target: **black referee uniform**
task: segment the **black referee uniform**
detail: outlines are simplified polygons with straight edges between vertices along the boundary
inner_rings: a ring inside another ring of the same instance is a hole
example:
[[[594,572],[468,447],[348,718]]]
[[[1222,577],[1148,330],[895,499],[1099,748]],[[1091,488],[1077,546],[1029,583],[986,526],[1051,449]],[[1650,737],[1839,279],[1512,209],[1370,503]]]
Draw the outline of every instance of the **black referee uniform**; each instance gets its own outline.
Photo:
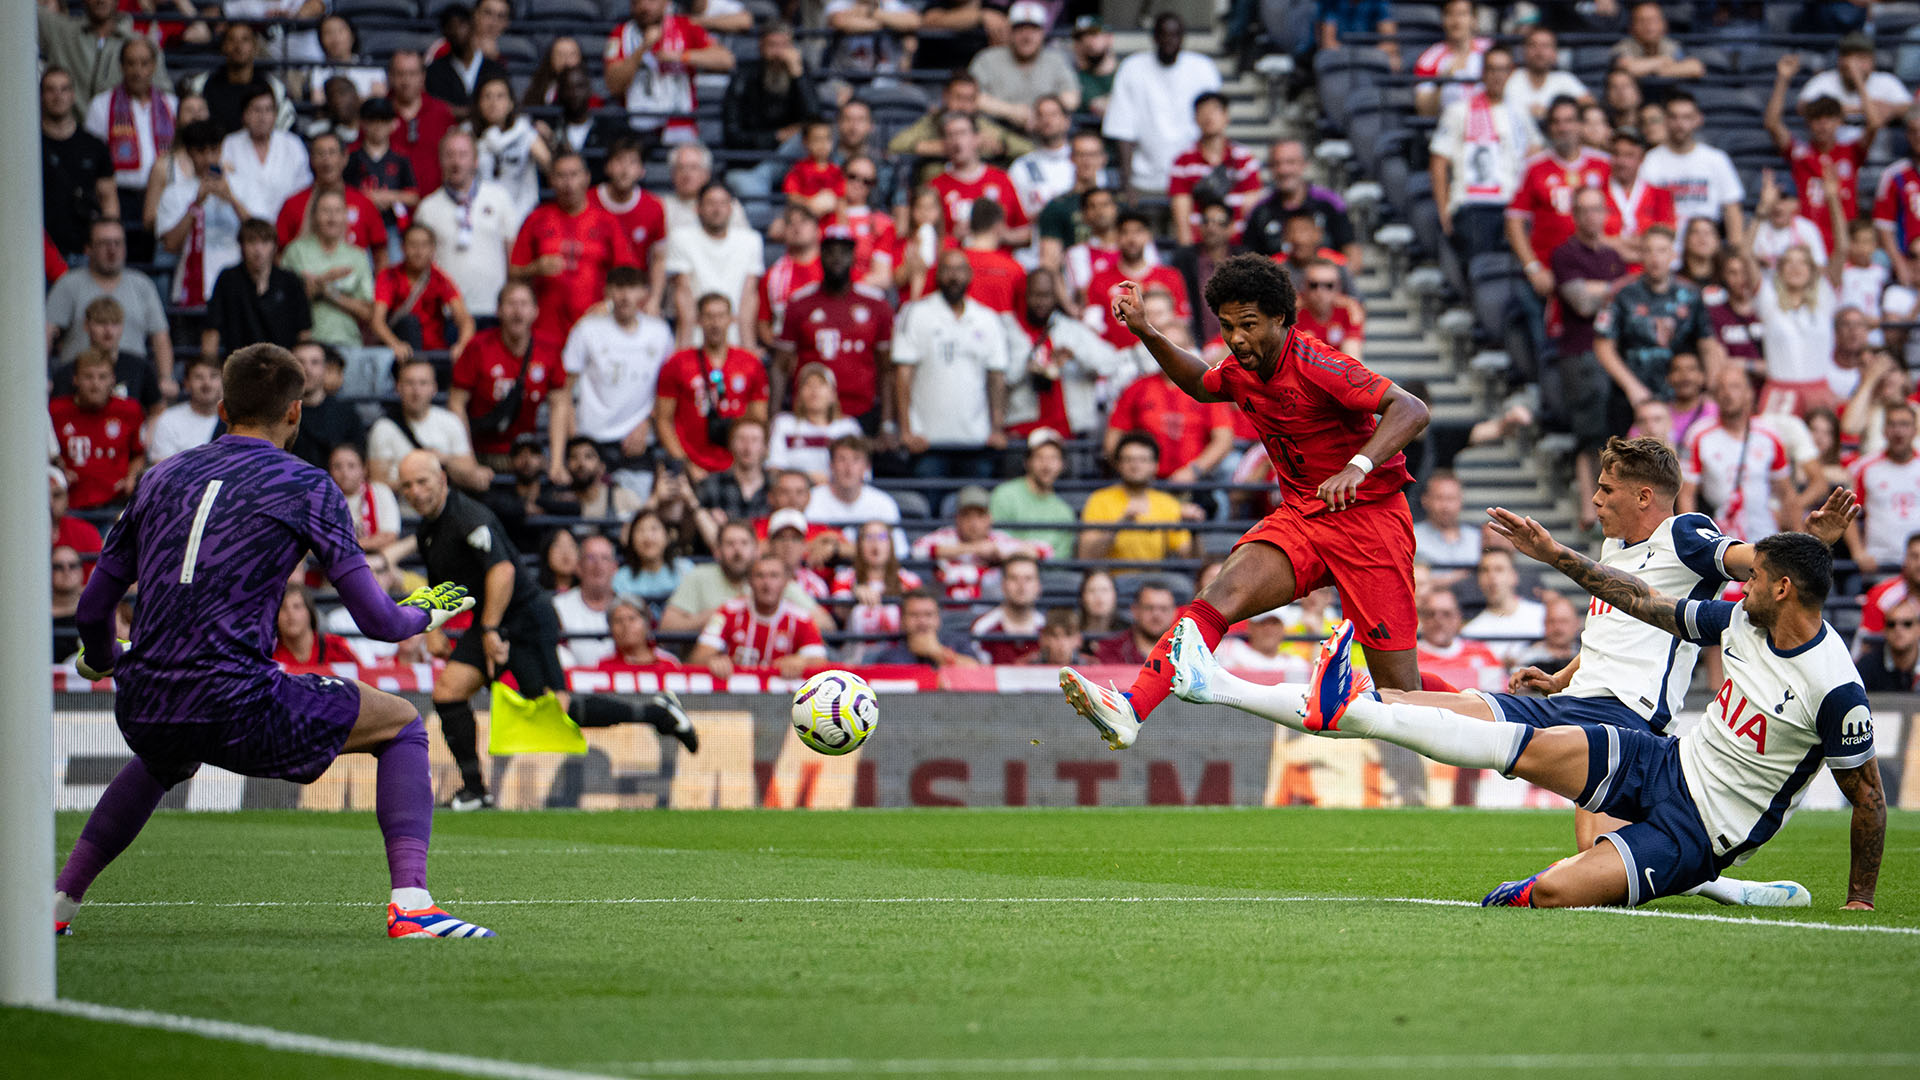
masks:
[[[550,690],[564,691],[567,687],[558,654],[560,628],[550,595],[536,583],[531,572],[525,568],[502,523],[492,510],[459,490],[450,489],[439,516],[419,521],[415,535],[431,584],[453,583],[465,587],[477,603],[474,624],[458,638],[451,660],[479,668],[492,682],[506,673],[494,670],[486,654],[480,617],[486,605],[487,572],[500,563],[509,563],[515,570],[511,597],[497,629],[510,648],[506,670],[512,672],[522,695],[531,700]]]
[[[449,660],[473,666],[491,683],[511,671],[521,695],[531,701],[550,691],[568,690],[558,652],[561,630],[550,594],[533,580],[496,514],[484,504],[450,487],[439,516],[419,521],[414,535],[431,584],[453,583],[465,587],[477,603],[474,623],[457,641]],[[639,707],[606,695],[571,694],[567,715],[583,728],[642,721],[675,738],[690,752],[697,751],[698,737],[674,694],[654,693]],[[437,692],[434,703],[447,744],[461,771],[464,785],[450,803],[455,810],[492,806],[477,753],[477,724],[469,701],[441,701]],[[486,606],[487,572],[503,562],[514,567],[512,593],[497,629],[510,650],[505,671],[496,670],[486,653],[481,619]]]

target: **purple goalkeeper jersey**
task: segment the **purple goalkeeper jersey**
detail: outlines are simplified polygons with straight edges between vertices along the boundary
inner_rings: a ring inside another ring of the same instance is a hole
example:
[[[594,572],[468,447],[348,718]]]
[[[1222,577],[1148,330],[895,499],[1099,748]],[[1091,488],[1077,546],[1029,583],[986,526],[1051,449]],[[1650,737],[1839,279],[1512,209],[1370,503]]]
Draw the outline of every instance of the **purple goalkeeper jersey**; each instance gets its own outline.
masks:
[[[131,643],[116,666],[117,713],[124,720],[196,723],[221,720],[270,696],[284,675],[271,658],[277,642],[277,615],[288,579],[311,550],[331,581],[365,563],[344,496],[326,473],[262,439],[227,435],[169,458],[142,475],[132,503],[107,536],[97,565],[118,578],[138,583]]]

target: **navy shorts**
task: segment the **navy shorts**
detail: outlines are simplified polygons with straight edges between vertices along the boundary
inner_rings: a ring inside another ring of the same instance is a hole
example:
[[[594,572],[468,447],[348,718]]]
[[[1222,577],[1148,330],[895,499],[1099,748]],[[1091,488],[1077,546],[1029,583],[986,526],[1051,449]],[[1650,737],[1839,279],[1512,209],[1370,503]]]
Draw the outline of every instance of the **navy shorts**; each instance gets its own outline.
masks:
[[[1632,823],[1598,838],[1612,843],[1625,863],[1628,877],[1628,906],[1637,906],[1656,898],[1681,894],[1719,876],[1720,867],[1696,804],[1686,785],[1680,764],[1680,740],[1609,726],[1587,726],[1590,753],[1587,783],[1577,801],[1583,809],[1624,819]]]
[[[1537,729],[1574,725],[1605,725],[1633,731],[1655,734],[1646,720],[1631,708],[1612,697],[1591,698],[1562,695],[1539,697],[1475,691],[1489,704],[1497,720],[1525,725]]]
[[[240,706],[222,702],[213,715],[185,715],[165,720],[122,720],[119,726],[129,746],[161,783],[170,788],[193,776],[202,762],[245,776],[310,783],[317,779],[340,754],[360,714],[360,691],[357,682],[319,674],[276,675],[269,692]]]

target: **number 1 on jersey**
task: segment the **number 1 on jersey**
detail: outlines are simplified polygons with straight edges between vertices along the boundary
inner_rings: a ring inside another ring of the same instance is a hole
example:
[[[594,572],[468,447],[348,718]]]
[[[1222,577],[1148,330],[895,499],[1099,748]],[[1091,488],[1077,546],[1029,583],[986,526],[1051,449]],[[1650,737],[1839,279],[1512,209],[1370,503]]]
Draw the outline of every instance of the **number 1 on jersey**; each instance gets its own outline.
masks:
[[[209,481],[199,502],[186,547],[180,578],[180,584],[192,584],[204,532],[223,481],[216,479]]]

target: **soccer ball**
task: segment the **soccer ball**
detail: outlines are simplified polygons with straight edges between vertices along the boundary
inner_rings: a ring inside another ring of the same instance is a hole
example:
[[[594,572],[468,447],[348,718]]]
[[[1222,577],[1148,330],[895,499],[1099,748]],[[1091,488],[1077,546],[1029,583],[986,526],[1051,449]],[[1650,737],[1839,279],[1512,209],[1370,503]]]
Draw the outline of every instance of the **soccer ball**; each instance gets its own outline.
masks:
[[[817,674],[807,680],[795,694],[791,709],[791,720],[800,740],[816,752],[831,756],[843,755],[859,747],[870,735],[878,719],[878,697],[865,679],[845,670],[829,670]]]

